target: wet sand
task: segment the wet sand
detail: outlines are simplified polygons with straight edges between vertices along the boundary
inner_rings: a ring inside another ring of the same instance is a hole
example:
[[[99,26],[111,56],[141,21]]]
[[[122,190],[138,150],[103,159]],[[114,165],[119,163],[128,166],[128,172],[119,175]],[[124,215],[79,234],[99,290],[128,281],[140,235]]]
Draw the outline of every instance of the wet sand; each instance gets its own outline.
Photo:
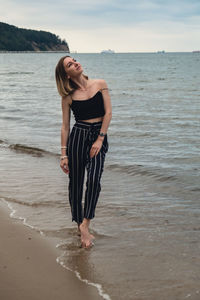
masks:
[[[76,278],[75,274],[63,268],[56,262],[56,258],[58,255],[58,250],[53,247],[48,239],[42,236],[34,230],[28,227],[23,225],[22,221],[9,217],[10,211],[6,205],[6,204],[0,201],[0,235],[1,239],[0,254],[0,299],[7,300],[39,300],[44,299],[53,300],[57,299],[61,300],[72,299],[85,299],[98,300],[103,298],[98,295],[96,288],[87,285]]]

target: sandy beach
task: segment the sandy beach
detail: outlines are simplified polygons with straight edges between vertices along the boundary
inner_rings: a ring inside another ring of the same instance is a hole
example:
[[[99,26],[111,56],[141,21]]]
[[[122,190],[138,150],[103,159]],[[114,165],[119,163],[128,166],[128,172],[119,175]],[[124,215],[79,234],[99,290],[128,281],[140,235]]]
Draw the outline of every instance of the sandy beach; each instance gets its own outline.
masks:
[[[102,299],[98,294],[96,289],[78,280],[74,274],[60,266],[56,261],[56,257],[58,256],[57,249],[53,248],[48,240],[32,229],[23,225],[22,221],[9,217],[10,211],[6,205],[6,204],[0,201],[0,232],[1,240],[0,255],[1,259],[0,274],[0,299],[5,300],[47,300],[53,300],[57,299],[61,300],[72,299],[90,299],[94,300]]]

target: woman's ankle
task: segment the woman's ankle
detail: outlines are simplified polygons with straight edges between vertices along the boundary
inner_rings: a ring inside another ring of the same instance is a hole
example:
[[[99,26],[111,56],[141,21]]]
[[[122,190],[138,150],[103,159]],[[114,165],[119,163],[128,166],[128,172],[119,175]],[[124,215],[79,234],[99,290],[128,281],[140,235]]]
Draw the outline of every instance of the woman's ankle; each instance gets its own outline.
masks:
[[[90,220],[91,219],[88,219],[84,218],[82,224],[81,222],[80,227],[88,228],[89,230]]]

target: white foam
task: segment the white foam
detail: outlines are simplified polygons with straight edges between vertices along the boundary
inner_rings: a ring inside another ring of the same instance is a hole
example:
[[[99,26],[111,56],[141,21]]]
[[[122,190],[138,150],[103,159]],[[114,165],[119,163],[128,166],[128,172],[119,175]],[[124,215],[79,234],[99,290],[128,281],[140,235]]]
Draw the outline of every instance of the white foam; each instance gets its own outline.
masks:
[[[81,276],[79,272],[78,271],[74,271],[68,267],[61,261],[60,260],[61,257],[65,255],[65,253],[56,259],[57,263],[58,263],[64,268],[74,273],[75,273],[76,277],[81,281],[87,284],[95,287],[96,288],[97,288],[99,294],[103,299],[107,300],[111,300],[110,296],[104,292],[101,284],[95,283],[92,282],[86,279],[81,278]]]
[[[24,217],[19,216],[15,216],[16,210],[12,207],[11,203],[7,202],[4,198],[1,198],[2,201],[7,204],[8,208],[12,211],[11,212],[9,216],[12,218],[22,220],[24,225],[29,227],[30,228],[35,230],[40,233],[40,234],[44,236],[44,233],[40,230],[33,226],[32,226],[25,221],[28,220]]]

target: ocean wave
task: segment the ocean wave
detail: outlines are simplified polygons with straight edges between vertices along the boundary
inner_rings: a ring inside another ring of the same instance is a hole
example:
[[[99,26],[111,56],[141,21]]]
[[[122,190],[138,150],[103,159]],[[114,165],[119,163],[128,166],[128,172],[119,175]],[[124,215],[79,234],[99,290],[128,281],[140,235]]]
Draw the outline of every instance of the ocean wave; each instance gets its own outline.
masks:
[[[13,116],[15,117],[11,116],[2,116],[1,119],[8,120],[21,120],[21,117]]]
[[[173,181],[177,179],[177,177],[173,175],[169,175],[167,176],[162,174],[160,169],[149,169],[146,167],[142,165],[131,165],[127,166],[118,164],[111,164],[106,166],[107,169],[110,170],[114,171],[121,172],[128,174],[132,176],[141,175],[146,176],[150,176],[157,179],[157,180],[162,182],[164,181],[173,180]]]
[[[43,156],[45,154],[50,153],[45,150],[39,148],[27,146],[22,144],[11,144],[13,145],[9,145],[9,148],[16,151],[23,153],[30,154],[38,156]]]
[[[10,144],[5,140],[0,140],[0,144],[2,148],[8,148],[15,151],[20,153],[24,153],[32,155],[41,157],[47,155],[56,156],[54,157],[60,156],[60,154],[47,151],[43,149],[26,145],[22,144]]]
[[[46,151],[46,150],[35,147],[28,146],[21,144],[11,144],[13,145],[9,145],[9,148],[18,152],[34,155],[38,156],[40,157],[49,154],[47,155],[52,155],[57,156],[58,154],[53,153],[49,151]]]
[[[162,181],[175,180],[178,178],[176,176],[172,175],[166,175],[162,174],[162,169],[148,167],[143,165],[122,165],[117,163],[111,164],[113,163],[105,165],[107,166],[105,167],[109,170],[117,172],[122,172],[128,174],[132,176],[140,175],[141,176],[146,176],[155,178],[159,181],[164,182]],[[40,148],[34,147],[29,146],[21,144],[6,144],[6,141],[0,140],[0,143],[1,147],[7,147],[10,149],[20,153],[25,153],[25,154],[34,156],[41,157],[48,155],[56,157],[60,157],[60,154],[51,152]]]
[[[148,79],[138,79],[134,81],[137,83],[147,83],[151,81]]]
[[[41,148],[34,147],[22,144],[10,144],[5,140],[0,140],[0,147],[3,148],[8,148],[17,152],[20,153],[31,154],[29,155],[41,157],[47,155],[53,156],[55,157],[59,157],[60,155],[59,153],[55,153],[50,151],[45,150]]]
[[[34,72],[30,71],[32,72],[4,72],[0,73],[0,75],[23,75],[26,74],[24,75],[29,74],[34,74]]]
[[[24,201],[9,197],[1,196],[0,197],[2,199],[8,203],[13,203],[25,206],[31,207],[46,206],[44,207],[48,206],[52,206],[53,205],[54,207],[56,203],[52,203],[51,201],[35,202],[31,202],[31,201],[28,202]]]
[[[21,112],[22,110],[18,108],[11,108],[13,109],[9,109],[6,111],[11,112]]]

